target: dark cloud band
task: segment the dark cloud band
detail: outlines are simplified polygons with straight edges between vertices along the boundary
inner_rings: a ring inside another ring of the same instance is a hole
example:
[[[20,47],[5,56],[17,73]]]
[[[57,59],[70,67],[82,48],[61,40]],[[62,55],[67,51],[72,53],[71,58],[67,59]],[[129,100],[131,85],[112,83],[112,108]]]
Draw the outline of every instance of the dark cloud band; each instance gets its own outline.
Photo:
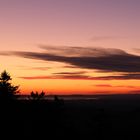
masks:
[[[69,73],[70,74],[66,73],[61,74],[63,73],[59,74],[61,73],[57,74],[53,74],[52,76],[39,76],[19,77],[20,78],[28,80],[41,79],[62,79],[77,80],[133,80],[131,79],[136,80],[140,80],[140,74],[127,74],[112,76],[105,76],[95,77],[79,74],[73,73],[75,74]]]
[[[94,48],[74,47],[59,47],[61,48],[55,47],[42,47],[44,50],[44,52],[21,52],[23,51],[9,52],[1,53],[1,55],[15,55],[21,57],[38,60],[48,61],[61,62],[67,64],[65,65],[70,65],[78,68],[82,68],[87,69],[101,71],[114,72],[133,73],[140,73],[140,56],[128,53],[123,50],[117,49]],[[133,74],[128,77],[125,74],[125,79],[132,77],[137,79],[137,76],[139,79],[139,75]],[[110,79],[114,79],[116,77],[110,77]],[[119,77],[119,76],[116,78],[122,78],[121,76]],[[104,78],[101,79],[105,79],[105,76]]]

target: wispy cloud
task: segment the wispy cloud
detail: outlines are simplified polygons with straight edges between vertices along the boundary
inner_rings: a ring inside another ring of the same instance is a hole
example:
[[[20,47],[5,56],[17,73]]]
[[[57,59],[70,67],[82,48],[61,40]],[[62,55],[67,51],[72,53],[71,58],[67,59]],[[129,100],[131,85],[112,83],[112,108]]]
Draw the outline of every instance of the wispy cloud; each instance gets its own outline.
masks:
[[[108,84],[101,84],[97,85],[93,85],[93,86],[98,87],[102,87],[102,88],[107,87],[111,88],[109,87],[116,88],[139,88],[136,86],[125,86],[123,85],[115,86]]]
[[[113,36],[94,36],[90,39],[93,41],[101,41],[110,40],[121,39],[125,37]]]
[[[72,69],[77,68],[76,66],[68,65],[64,66],[60,68],[68,68]]]
[[[132,90],[128,92],[131,94],[140,94],[140,89],[136,90]]]
[[[85,71],[79,71],[77,72],[63,72],[53,73],[53,75],[78,75],[88,73]]]
[[[126,54],[126,52],[124,50],[112,48],[95,47],[90,47],[84,46],[86,47],[74,46],[50,46],[40,45],[39,47],[45,50],[45,52],[50,54],[62,56],[72,57],[76,56],[75,57],[81,56],[86,57],[98,57],[105,56],[111,54],[117,55],[118,54]]]
[[[34,70],[38,70],[45,71],[49,69],[51,69],[51,67],[31,67],[28,69]]]
[[[97,77],[93,77],[97,80],[133,80],[131,79],[136,80],[140,80],[140,74],[135,74],[131,73],[133,74],[126,74],[111,76],[105,76]]]
[[[132,78],[139,79],[139,74],[134,74],[137,73],[135,72],[140,73],[140,56],[128,53],[126,51],[119,49],[115,49],[107,48],[109,49],[102,48],[74,47],[60,47],[62,48],[56,47],[50,47],[42,46],[42,47],[44,50],[44,52],[26,52],[18,51],[1,53],[1,55],[13,55],[25,58],[37,60],[48,61],[61,62],[67,64],[65,65],[70,65],[79,68],[81,68],[100,71],[119,72],[129,73],[131,74],[120,76],[116,76],[118,77],[112,76],[107,78],[108,79],[128,79]],[[103,77],[99,79],[107,79],[105,78],[107,77]]]
[[[112,87],[112,85],[106,84],[101,84],[99,85],[94,85],[92,86],[99,87]]]
[[[23,66],[17,65],[19,66],[15,66],[21,69],[28,70],[38,70],[45,71],[51,69],[51,67],[34,67],[30,66],[32,67]]]
[[[79,72],[80,73],[76,72],[78,73],[54,73],[53,75],[49,76],[31,76],[27,77],[23,76],[24,77],[19,77],[19,78],[31,80],[36,79],[67,79],[72,80],[70,79],[77,80],[133,80],[131,79],[136,80],[140,80],[140,74],[135,74],[137,75],[133,74],[127,74],[112,76],[104,76],[96,77],[84,75]]]

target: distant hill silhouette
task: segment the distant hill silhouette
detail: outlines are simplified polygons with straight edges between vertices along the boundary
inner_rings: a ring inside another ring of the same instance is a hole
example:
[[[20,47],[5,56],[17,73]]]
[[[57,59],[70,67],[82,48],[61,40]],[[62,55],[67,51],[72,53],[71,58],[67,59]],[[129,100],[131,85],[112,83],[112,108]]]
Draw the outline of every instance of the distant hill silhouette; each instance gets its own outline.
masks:
[[[101,139],[129,139],[130,137],[134,140],[136,136],[139,140],[140,115],[140,95],[117,95],[101,96],[96,100],[62,100],[58,95],[54,95],[54,100],[44,99],[45,93],[32,92],[29,98],[20,100],[15,96],[19,93],[18,86],[14,86],[10,81],[12,80],[10,75],[5,71],[1,73],[0,78],[0,126],[2,129],[0,132],[0,138],[5,132],[4,138],[9,135],[11,139],[15,139],[16,136],[19,135],[18,140],[22,137],[25,139],[29,138],[32,139],[36,138],[41,139],[64,139]],[[4,123],[4,125],[1,124]]]

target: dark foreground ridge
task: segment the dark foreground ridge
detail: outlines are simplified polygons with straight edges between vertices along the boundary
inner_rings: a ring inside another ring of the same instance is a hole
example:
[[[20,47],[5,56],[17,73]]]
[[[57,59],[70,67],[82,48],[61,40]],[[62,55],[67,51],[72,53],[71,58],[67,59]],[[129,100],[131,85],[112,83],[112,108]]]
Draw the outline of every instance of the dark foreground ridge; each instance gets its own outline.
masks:
[[[6,137],[9,134],[12,138],[18,137],[27,138],[50,139],[56,138],[59,139],[76,139],[74,138],[83,139],[125,139],[130,138],[134,139],[140,135],[139,131],[140,125],[140,95],[126,95],[120,96],[114,95],[116,96],[103,96],[96,100],[67,100],[63,102],[46,100],[6,100],[8,101],[0,100],[0,111],[1,135],[7,132],[7,135],[3,135]]]

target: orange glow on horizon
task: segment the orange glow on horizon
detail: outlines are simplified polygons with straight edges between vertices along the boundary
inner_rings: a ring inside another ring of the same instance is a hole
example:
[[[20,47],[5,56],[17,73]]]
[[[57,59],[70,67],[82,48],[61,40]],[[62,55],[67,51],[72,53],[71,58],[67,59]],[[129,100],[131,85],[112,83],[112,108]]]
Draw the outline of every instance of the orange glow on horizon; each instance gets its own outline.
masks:
[[[16,85],[20,85],[21,94],[28,94],[32,91],[44,91],[49,94],[112,94],[119,93],[117,94],[126,93],[139,93],[140,87],[140,69],[139,65],[140,47],[140,20],[139,16],[140,10],[139,6],[140,2],[132,1],[127,2],[125,1],[117,2],[119,1],[109,1],[101,0],[102,2],[95,0],[82,1],[70,0],[52,1],[46,0],[22,2],[17,1],[13,2],[9,0],[9,2],[1,1],[0,8],[0,18],[2,22],[0,22],[0,72],[7,70],[11,75],[13,79],[13,83]],[[113,56],[120,54],[123,58],[129,54],[129,58],[123,59],[127,62],[116,61],[120,58]],[[100,58],[106,54],[107,58],[104,63],[104,59],[99,59],[93,62],[94,58],[88,59],[85,57],[96,57]],[[106,77],[116,76],[117,74],[120,79],[116,80],[109,78],[105,80]],[[75,59],[65,58],[73,55],[81,58],[75,60]],[[42,48],[42,46],[53,47],[52,52],[50,48]],[[132,64],[126,64],[130,59]],[[124,77],[120,77],[121,73],[124,73]],[[72,50],[75,48],[81,48],[78,50]],[[130,79],[138,79],[136,80],[127,80]],[[139,60],[136,62],[132,60]],[[5,52],[10,54],[4,54]],[[16,53],[22,53],[22,55]],[[74,66],[73,68],[68,66]],[[69,73],[75,73],[73,74],[67,74]]]
[[[112,83],[108,85],[110,86],[102,86],[103,85],[101,84],[106,82],[104,81],[91,81],[85,80],[87,81],[81,80],[75,80],[77,81],[71,80],[42,80],[41,85],[39,80],[27,81],[28,82],[24,82],[23,80],[23,83],[20,88],[21,88],[21,94],[30,94],[31,91],[37,91],[41,92],[43,90],[47,95],[60,94],[60,95],[63,94],[69,95],[70,94],[86,94],[84,95],[92,94],[90,95],[95,94],[131,94],[135,93],[136,90],[137,92],[137,94],[140,89],[139,83],[136,81],[130,81],[132,80],[125,81],[125,85],[124,83],[123,85],[124,81],[110,81],[107,83]],[[132,83],[135,85],[130,85],[130,83]],[[101,86],[97,86],[100,85],[102,85]],[[16,81],[15,83],[17,83]]]

